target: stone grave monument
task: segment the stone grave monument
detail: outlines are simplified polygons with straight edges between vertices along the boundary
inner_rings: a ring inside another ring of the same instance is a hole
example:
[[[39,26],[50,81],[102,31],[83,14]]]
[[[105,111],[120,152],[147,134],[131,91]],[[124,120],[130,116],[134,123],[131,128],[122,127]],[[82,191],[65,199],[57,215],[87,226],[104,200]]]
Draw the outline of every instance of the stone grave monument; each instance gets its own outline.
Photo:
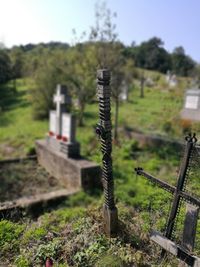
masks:
[[[199,89],[195,87],[194,88],[187,90],[185,96],[184,107],[181,112],[181,118],[193,121],[200,121],[200,89]]]
[[[64,185],[68,188],[81,188],[98,187],[100,184],[100,175],[101,173],[100,168],[97,164],[92,162],[85,159],[80,156],[80,144],[76,140],[76,120],[75,115],[69,113],[71,103],[71,99],[69,95],[65,86],[61,85],[57,85],[56,93],[53,97],[53,101],[56,105],[56,110],[51,110],[49,115],[49,132],[47,137],[43,140],[36,140],[36,149],[37,153],[38,161],[51,175],[58,179],[62,181]]]
[[[65,86],[58,85],[56,94],[54,96],[53,100],[56,105],[56,111],[50,111],[50,117],[49,136],[47,137],[47,141],[50,147],[64,153],[65,156],[74,158],[80,156],[80,144],[75,140],[76,126],[76,119],[74,115],[66,112],[70,110],[71,102],[71,98],[68,94]]]
[[[166,80],[167,84],[171,87],[175,87],[178,83],[176,76],[177,75],[170,73],[172,72],[168,70],[166,76]]]
[[[128,85],[125,80],[123,82],[122,80],[121,91],[119,97],[121,101],[128,101],[128,88],[129,90]]]

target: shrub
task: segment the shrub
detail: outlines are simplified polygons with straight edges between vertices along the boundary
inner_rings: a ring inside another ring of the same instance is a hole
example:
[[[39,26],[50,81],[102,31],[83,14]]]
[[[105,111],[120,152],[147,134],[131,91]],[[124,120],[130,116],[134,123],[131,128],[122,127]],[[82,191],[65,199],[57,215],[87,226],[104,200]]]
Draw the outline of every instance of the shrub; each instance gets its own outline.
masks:
[[[57,83],[63,83],[64,81],[64,77],[62,65],[64,60],[59,61],[56,57],[56,56],[52,58],[47,55],[45,55],[41,64],[34,73],[35,87],[31,92],[31,96],[33,112],[33,117],[36,119],[43,119],[48,117],[49,111],[53,106],[52,97],[55,92]]]
[[[61,247],[61,243],[57,240],[46,244],[42,244],[37,248],[37,252],[35,256],[36,262],[37,263],[46,262],[44,261],[48,258],[55,259],[57,255],[58,254]]]
[[[0,254],[3,253],[3,254],[7,252],[12,251],[13,252],[18,250],[19,244],[19,237],[21,234],[24,228],[24,227],[18,224],[5,220],[4,220],[0,222]]]
[[[192,122],[191,121],[186,119],[182,119],[181,122],[181,126],[183,134],[187,134],[191,132],[192,128]]]
[[[42,226],[37,228],[35,227],[37,226],[34,226],[32,227],[25,232],[23,236],[23,243],[26,244],[30,242],[31,241],[35,240],[39,240],[43,238],[44,238],[47,233],[47,230],[43,227]]]
[[[163,130],[167,133],[173,133],[173,127],[171,121],[168,121],[164,122],[163,126]]]
[[[15,261],[16,267],[29,267],[30,265],[28,259],[22,255],[19,255],[16,259]]]
[[[36,152],[35,147],[31,146],[32,147],[28,147],[26,151],[26,155],[29,156],[36,155]]]

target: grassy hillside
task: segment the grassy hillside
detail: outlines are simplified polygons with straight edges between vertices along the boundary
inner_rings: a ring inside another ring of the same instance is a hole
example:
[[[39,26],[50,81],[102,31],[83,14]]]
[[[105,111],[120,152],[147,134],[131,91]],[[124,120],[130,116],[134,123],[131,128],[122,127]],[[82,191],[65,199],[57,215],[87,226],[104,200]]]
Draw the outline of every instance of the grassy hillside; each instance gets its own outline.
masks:
[[[32,117],[30,98],[29,92],[33,86],[33,82],[29,79],[22,80],[17,80],[17,91],[11,91],[9,85],[6,87],[2,87],[0,90],[1,97],[2,102],[6,103],[5,107],[0,113],[0,158],[19,156],[24,156],[28,152],[30,148],[34,146],[34,141],[35,139],[43,137],[47,131],[48,127],[47,121],[34,121]],[[9,94],[4,93],[4,91],[10,91]],[[5,97],[3,99],[2,95]]]
[[[61,266],[109,266],[130,266],[134,261],[139,266],[151,266],[158,263],[158,249],[148,242],[148,232],[153,227],[163,231],[165,226],[165,219],[168,213],[171,197],[168,193],[151,185],[142,178],[135,175],[133,171],[135,167],[141,166],[154,175],[172,184],[176,184],[177,170],[180,160],[179,152],[167,147],[152,148],[148,147],[140,147],[136,141],[129,138],[124,130],[126,127],[139,130],[147,133],[158,134],[183,140],[186,131],[191,130],[200,130],[200,125],[180,120],[179,113],[183,104],[184,87],[186,83],[184,79],[180,81],[180,86],[172,89],[167,87],[161,74],[148,72],[157,82],[154,87],[145,87],[145,97],[141,99],[137,80],[130,90],[129,102],[120,104],[119,118],[120,132],[119,144],[113,146],[113,163],[116,201],[119,208],[121,224],[120,238],[108,240],[102,233],[102,220],[100,215],[100,208],[103,201],[102,196],[96,195],[91,195],[82,192],[71,198],[64,205],[72,208],[62,208],[57,211],[40,217],[37,222],[25,220],[21,225],[4,220],[0,224],[0,244],[2,261],[9,257],[13,266],[40,266],[45,256],[50,255]],[[44,137],[48,130],[48,121],[34,121],[31,116],[30,91],[33,85],[31,80],[18,80],[17,85],[17,92],[12,95],[13,100],[11,105],[7,106],[0,114],[0,158],[26,155],[33,148],[35,139]],[[94,130],[98,119],[98,102],[87,105],[84,116],[84,127],[77,128],[77,138],[81,145],[81,151],[82,155],[101,164],[100,144]],[[194,193],[199,193],[199,177],[195,176],[191,187]],[[200,252],[200,227],[198,229],[196,252]],[[180,240],[181,227],[179,223],[176,238]],[[184,207],[183,205],[179,222],[183,218]],[[170,257],[171,266],[177,266]],[[120,257],[113,258],[117,253]],[[91,209],[85,209],[89,204]],[[13,235],[5,234],[10,231]],[[123,230],[125,224],[128,229]]]

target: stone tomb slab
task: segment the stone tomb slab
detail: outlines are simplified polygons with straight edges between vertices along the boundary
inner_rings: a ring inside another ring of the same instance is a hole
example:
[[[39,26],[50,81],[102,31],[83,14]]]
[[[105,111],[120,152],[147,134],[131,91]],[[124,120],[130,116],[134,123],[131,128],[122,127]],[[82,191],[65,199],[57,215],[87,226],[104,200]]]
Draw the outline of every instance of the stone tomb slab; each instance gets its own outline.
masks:
[[[194,110],[198,109],[198,105],[199,97],[197,96],[192,96],[188,95],[186,98],[185,104],[185,108],[188,109],[194,109]]]
[[[76,123],[75,116],[71,114],[65,113],[63,113],[62,116],[62,136],[66,139],[68,143],[74,143],[75,141],[75,137]]]
[[[75,159],[73,158],[68,158],[63,155],[63,153],[51,149],[51,147],[47,146],[45,140],[36,140],[36,146],[38,161],[52,176],[58,179],[65,185],[67,189],[76,189],[81,188],[85,189],[100,188],[101,186],[101,171],[100,166],[92,162],[80,157]]]
[[[200,90],[198,89],[191,89],[186,91],[184,106],[184,107],[181,112],[181,118],[184,119],[194,121],[200,121]]]
[[[50,111],[50,120],[49,129],[50,133],[54,134],[55,136],[56,132],[56,123],[57,125],[56,120],[56,111]]]

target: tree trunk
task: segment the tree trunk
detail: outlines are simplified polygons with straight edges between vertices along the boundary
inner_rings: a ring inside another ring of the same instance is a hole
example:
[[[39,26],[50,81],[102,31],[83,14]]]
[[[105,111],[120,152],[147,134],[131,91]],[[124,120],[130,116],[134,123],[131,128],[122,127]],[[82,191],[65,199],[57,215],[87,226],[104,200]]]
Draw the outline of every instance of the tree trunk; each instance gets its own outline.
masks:
[[[144,79],[142,76],[141,81],[140,93],[140,97],[143,98],[144,98]]]
[[[115,100],[115,118],[114,122],[115,120],[114,129],[114,141],[117,141],[118,137],[118,119],[119,105],[119,97],[117,96]]]
[[[14,78],[13,81],[13,90],[15,94],[17,91],[16,87],[17,89],[16,84],[16,78]]]
[[[80,111],[78,121],[78,126],[82,127],[84,125],[83,122],[83,117],[85,105],[83,104],[81,104],[80,107]]]

